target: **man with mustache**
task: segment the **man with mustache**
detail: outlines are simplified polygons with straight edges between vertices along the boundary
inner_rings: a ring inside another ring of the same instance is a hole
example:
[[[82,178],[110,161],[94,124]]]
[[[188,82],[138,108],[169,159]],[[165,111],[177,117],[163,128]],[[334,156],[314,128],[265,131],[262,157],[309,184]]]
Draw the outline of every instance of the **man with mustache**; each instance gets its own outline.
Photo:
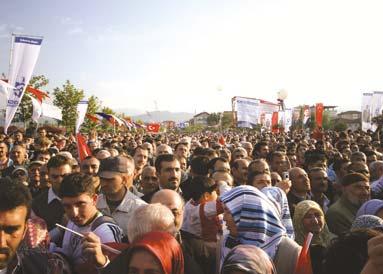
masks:
[[[155,163],[156,174],[158,179],[159,187],[152,192],[145,195],[140,199],[146,201],[150,201],[152,197],[155,193],[161,189],[169,189],[173,190],[182,195],[182,192],[180,188],[181,176],[181,168],[180,163],[176,156],[172,154],[162,154],[157,157]]]
[[[47,252],[43,245],[31,247],[27,239],[36,239],[42,235],[37,235],[39,230],[32,221],[28,223],[28,219],[30,215],[32,198],[28,188],[20,183],[15,182],[8,179],[1,179],[0,182],[0,273],[24,274],[28,273],[43,273],[56,274],[63,273],[67,274],[71,273],[69,266],[60,255]]]
[[[312,200],[318,203],[321,207],[324,213],[326,213],[330,205],[330,201],[329,199],[325,194],[328,188],[328,178],[327,173],[323,168],[317,167],[309,170],[308,175],[310,180],[311,192],[311,200]]]

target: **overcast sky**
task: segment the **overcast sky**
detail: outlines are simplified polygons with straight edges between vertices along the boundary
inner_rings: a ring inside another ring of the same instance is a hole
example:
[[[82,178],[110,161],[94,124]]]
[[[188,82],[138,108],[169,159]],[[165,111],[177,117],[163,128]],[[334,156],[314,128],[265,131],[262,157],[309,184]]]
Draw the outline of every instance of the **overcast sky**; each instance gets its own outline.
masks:
[[[2,1],[0,25],[0,72],[8,73],[11,32],[45,36],[34,74],[44,74],[50,81],[49,90],[62,85],[68,78],[78,87],[84,89],[87,95],[96,95],[107,106],[114,108],[129,108],[147,111],[160,110],[195,112],[229,110],[231,96],[244,96],[276,101],[276,93],[283,88],[288,91],[287,107],[322,102],[326,105],[339,105],[343,110],[360,109],[361,93],[376,90],[383,90],[383,51],[382,18],[383,1],[324,0],[320,1],[302,0],[289,1],[285,0],[172,0],[112,0],[108,1],[88,0],[45,1],[41,0]]]

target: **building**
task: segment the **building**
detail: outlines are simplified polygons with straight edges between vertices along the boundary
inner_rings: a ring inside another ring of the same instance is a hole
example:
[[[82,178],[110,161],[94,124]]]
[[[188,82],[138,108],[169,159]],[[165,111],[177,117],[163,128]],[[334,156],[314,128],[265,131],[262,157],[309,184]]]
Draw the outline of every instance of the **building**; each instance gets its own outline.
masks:
[[[357,130],[361,128],[361,112],[359,111],[347,111],[338,114],[336,119],[334,119],[334,122],[337,123],[342,123],[346,124],[348,129],[355,130]]]
[[[192,122],[194,125],[198,125],[207,126],[208,124],[207,119],[209,115],[209,113],[207,112],[202,112],[198,114],[197,114],[192,118]]]

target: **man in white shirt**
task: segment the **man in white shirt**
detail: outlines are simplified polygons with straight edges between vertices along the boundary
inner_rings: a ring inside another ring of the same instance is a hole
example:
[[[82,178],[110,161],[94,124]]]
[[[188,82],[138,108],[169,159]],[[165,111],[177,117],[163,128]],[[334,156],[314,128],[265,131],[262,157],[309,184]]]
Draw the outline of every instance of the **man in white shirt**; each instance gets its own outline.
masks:
[[[122,229],[126,237],[127,235],[127,228],[131,217],[135,209],[147,203],[129,191],[133,184],[134,170],[134,160],[129,156],[118,156],[114,157],[110,157],[102,160],[100,166],[98,174],[100,178],[102,194],[98,197],[97,208],[104,214],[112,217]]]

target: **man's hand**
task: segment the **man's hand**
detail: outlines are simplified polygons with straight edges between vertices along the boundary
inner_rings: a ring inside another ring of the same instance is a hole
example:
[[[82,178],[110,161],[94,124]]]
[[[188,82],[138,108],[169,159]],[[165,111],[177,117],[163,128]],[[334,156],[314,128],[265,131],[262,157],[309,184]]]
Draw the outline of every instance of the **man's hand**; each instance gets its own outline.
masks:
[[[274,186],[281,188],[286,194],[287,195],[290,190],[292,182],[288,179],[284,179],[286,180],[283,180],[275,184],[277,185]]]
[[[97,235],[91,232],[84,234],[83,245],[83,254],[87,257],[89,258],[89,262],[95,264],[98,268],[106,266],[108,259],[102,252],[101,244],[100,239]]]
[[[377,273],[383,273],[383,235],[380,235],[373,238],[371,238],[368,242],[368,248],[369,262],[371,262],[376,269],[381,271]]]

